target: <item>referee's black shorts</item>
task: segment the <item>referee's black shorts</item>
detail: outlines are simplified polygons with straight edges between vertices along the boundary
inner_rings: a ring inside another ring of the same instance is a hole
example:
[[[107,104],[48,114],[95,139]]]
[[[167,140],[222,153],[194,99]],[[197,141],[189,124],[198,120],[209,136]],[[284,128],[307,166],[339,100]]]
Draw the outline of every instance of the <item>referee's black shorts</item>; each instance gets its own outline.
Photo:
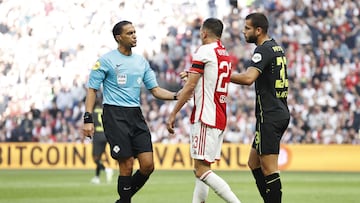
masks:
[[[137,157],[138,153],[148,152],[152,152],[153,148],[151,140],[151,135],[142,113],[140,107],[122,107],[104,104],[103,111],[103,124],[106,137],[110,145],[110,149],[111,155],[114,159],[132,157],[132,156]]]

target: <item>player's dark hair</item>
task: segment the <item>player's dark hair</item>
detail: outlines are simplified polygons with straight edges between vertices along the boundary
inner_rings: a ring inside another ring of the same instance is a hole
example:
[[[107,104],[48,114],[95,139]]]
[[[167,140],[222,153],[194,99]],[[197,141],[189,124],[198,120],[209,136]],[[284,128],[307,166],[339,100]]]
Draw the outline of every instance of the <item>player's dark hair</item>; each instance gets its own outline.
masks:
[[[256,28],[258,27],[262,28],[263,32],[266,33],[267,33],[269,25],[268,19],[267,18],[264,14],[260,13],[252,13],[248,15],[247,15],[245,19],[247,20],[251,20],[252,24],[252,26]]]
[[[214,34],[218,37],[221,38],[223,30],[223,24],[220,19],[214,18],[209,18],[205,20],[203,24],[203,28],[210,30]]]
[[[124,20],[122,21],[121,21],[116,24],[115,25],[113,28],[112,32],[113,34],[114,39],[117,41],[116,39],[116,35],[120,35],[122,33],[123,29],[124,26],[130,24],[132,24],[132,22]]]

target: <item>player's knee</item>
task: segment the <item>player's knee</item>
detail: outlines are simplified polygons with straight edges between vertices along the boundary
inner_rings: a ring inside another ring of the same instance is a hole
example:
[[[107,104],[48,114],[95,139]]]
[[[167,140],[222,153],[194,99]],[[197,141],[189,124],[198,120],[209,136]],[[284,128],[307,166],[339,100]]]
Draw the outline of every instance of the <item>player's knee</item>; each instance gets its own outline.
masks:
[[[254,164],[250,161],[247,162],[248,167],[252,170],[256,169],[255,168]]]
[[[128,157],[130,158],[124,158],[118,159],[120,174],[124,176],[128,176],[131,175],[131,174],[133,170],[134,158],[132,157]]]
[[[262,165],[262,171],[264,175],[265,176],[276,173],[278,173],[278,168],[273,166],[264,165],[263,167]]]
[[[101,159],[97,156],[93,156],[93,160],[95,163]]]
[[[247,164],[250,169],[253,170],[255,169],[254,165],[250,162],[247,163]]]
[[[193,171],[196,178],[200,178],[202,176],[202,172],[196,169],[193,170]]]
[[[248,167],[252,170],[262,167],[261,166],[259,161],[254,161],[250,159],[247,163]]]
[[[153,163],[149,163],[149,164],[142,165],[140,168],[140,172],[144,175],[149,176],[154,170],[154,165]]]
[[[94,160],[95,164],[97,165],[101,165],[102,164],[101,160],[97,159],[98,160]]]

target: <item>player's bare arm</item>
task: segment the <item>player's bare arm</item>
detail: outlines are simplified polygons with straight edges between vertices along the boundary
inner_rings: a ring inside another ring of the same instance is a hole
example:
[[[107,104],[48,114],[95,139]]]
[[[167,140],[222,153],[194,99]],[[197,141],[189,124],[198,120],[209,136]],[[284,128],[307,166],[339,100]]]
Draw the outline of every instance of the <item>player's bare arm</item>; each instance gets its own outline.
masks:
[[[257,68],[253,67],[249,67],[245,72],[239,73],[232,73],[231,76],[231,82],[234,83],[242,85],[249,85],[253,84],[253,82],[257,79],[260,74],[259,70]]]
[[[169,119],[167,123],[167,128],[169,132],[170,133],[174,133],[174,126],[176,115],[184,105],[191,97],[195,88],[197,83],[201,76],[201,74],[195,73],[188,73],[187,76],[188,78],[184,86],[181,91],[181,94],[178,95],[178,100],[172,112],[169,117]]]

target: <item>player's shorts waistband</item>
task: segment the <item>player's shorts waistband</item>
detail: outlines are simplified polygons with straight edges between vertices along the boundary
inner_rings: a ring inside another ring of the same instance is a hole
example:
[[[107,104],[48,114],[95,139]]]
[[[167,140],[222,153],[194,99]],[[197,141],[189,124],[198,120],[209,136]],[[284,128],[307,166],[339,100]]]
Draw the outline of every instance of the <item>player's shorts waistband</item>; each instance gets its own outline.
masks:
[[[138,106],[131,107],[121,106],[107,104],[103,104],[103,108],[118,109],[140,109],[140,107]]]

